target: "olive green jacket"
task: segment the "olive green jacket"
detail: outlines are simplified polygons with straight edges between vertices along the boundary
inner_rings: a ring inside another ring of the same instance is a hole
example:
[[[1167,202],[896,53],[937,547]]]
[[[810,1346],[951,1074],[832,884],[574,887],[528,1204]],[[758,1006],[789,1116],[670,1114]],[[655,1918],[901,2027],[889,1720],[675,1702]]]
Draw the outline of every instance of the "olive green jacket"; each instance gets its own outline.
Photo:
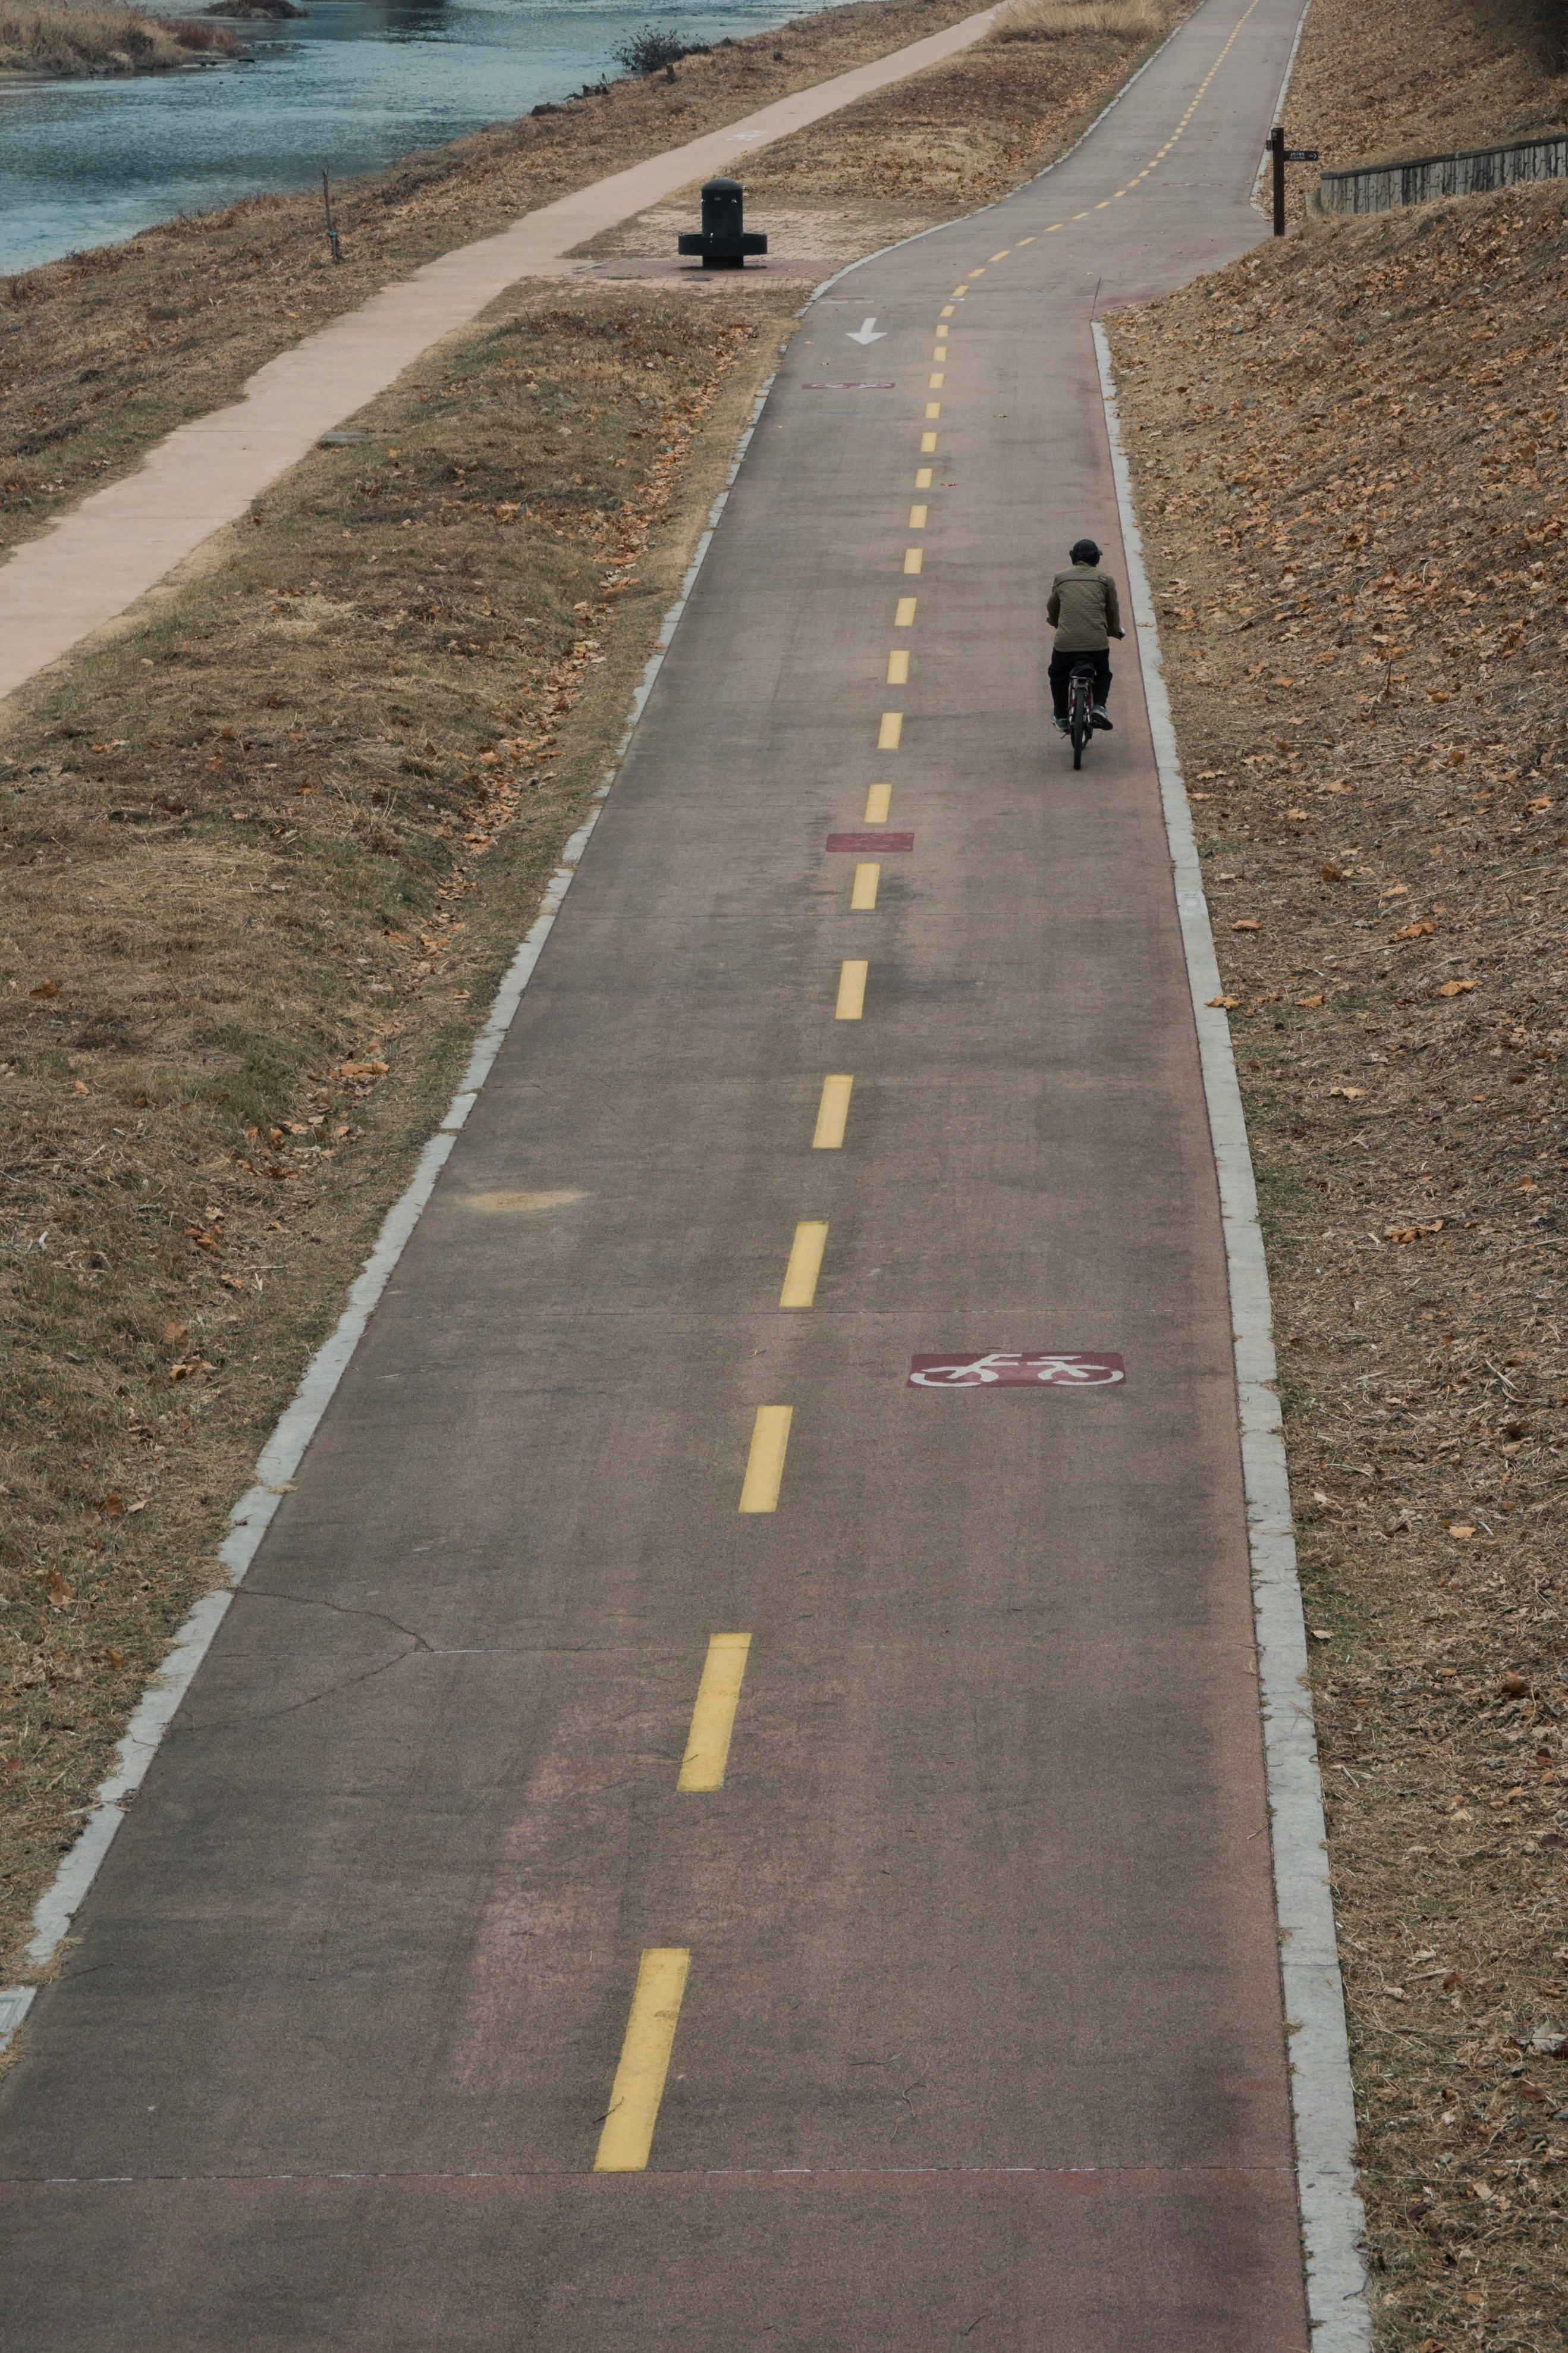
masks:
[[[1100,569],[1077,563],[1054,577],[1047,610],[1047,620],[1056,629],[1055,650],[1058,652],[1107,651],[1110,637],[1121,635],[1117,588],[1112,579]]]

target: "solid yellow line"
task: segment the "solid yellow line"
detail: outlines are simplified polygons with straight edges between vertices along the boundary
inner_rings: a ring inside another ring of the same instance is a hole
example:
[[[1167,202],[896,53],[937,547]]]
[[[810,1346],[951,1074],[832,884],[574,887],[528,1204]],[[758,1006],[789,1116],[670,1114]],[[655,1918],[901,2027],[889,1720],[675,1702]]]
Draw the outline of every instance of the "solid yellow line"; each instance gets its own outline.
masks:
[[[926,467],[917,469],[913,486],[917,489],[928,490],[931,487],[932,469]]]
[[[850,903],[851,911],[870,911],[876,907],[880,870],[879,862],[862,862],[856,865]]]
[[[900,597],[897,602],[894,627],[899,628],[909,628],[914,625],[918,600],[912,596]]]
[[[813,1305],[828,1230],[827,1221],[804,1221],[797,1223],[779,1302],[780,1308],[806,1309]]]
[[[903,565],[903,570],[906,575],[915,575],[921,574],[922,567],[922,550],[918,547],[910,547],[906,549]]]
[[[742,1514],[768,1514],[776,1509],[794,1409],[787,1406],[764,1406],[757,1408],[738,1511]]]
[[[889,684],[903,685],[909,681],[910,655],[907,649],[895,649],[889,652],[886,682]]]
[[[945,376],[943,370],[935,370],[928,378],[928,390],[942,390],[944,386]]]
[[[941,404],[934,402],[927,402],[925,408],[925,417],[927,420],[934,420],[940,417],[941,412]]]
[[[626,2035],[593,2169],[598,2172],[646,2169],[665,2084],[689,1964],[689,1949],[655,1947],[642,1952]]]
[[[863,1017],[868,964],[864,960],[846,960],[842,963],[834,1018],[840,1020],[858,1020]]]
[[[923,432],[921,440],[921,449],[923,455],[935,453],[937,447],[937,435],[933,432]]]
[[[721,1788],[752,1636],[748,1633],[721,1633],[711,1635],[692,1714],[688,1744],[678,1781],[678,1791],[707,1790]]]
[[[922,529],[927,526],[928,508],[924,503],[913,503],[910,508],[909,528],[913,529]],[[929,470],[921,470],[927,474],[929,482]]]
[[[877,746],[879,750],[895,750],[900,747],[902,713],[899,712],[887,712],[882,713]]]
[[[886,821],[889,812],[892,786],[888,783],[879,783],[868,786],[864,814],[864,821],[868,824],[880,824]]]
[[[813,1143],[814,1149],[838,1149],[843,1144],[853,1082],[852,1075],[832,1074],[824,1079]],[[789,1412],[788,1409],[763,1409],[768,1410]]]

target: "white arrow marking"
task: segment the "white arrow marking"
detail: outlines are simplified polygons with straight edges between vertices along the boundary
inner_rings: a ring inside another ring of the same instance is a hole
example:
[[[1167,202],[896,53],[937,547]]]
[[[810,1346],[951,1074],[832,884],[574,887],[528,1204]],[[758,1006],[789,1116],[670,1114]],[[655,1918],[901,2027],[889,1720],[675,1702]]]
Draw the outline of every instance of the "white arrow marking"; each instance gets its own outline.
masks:
[[[876,341],[886,339],[886,331],[876,331],[876,319],[874,314],[865,318],[858,331],[847,331],[847,339],[867,347]]]

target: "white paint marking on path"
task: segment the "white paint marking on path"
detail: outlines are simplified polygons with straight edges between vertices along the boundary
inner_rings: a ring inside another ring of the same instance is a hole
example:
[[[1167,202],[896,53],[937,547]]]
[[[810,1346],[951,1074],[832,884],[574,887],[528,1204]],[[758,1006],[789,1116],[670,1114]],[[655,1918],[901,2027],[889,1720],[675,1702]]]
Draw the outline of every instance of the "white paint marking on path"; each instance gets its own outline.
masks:
[[[571,273],[573,248],[730,164],[736,142],[774,142],[965,48],[989,31],[996,11],[989,7],[926,39],[773,103],[749,117],[531,211],[500,233],[452,250],[276,356],[249,378],[238,401],[181,427],[156,446],[134,473],[97,491],[0,565],[0,698],[8,694],[99,628],[116,619],[212,533],[243,515],[253,499],[446,335],[465,326],[521,278]]]
[[[1219,1188],[1229,1282],[1242,1461],[1249,1539],[1283,2000],[1288,2021],[1298,2189],[1313,2353],[1371,2353],[1368,2284],[1361,2250],[1365,2221],[1356,2177],[1354,2102],[1326,1849],[1326,1834],[1280,1409],[1272,1386],[1277,1375],[1267,1261],[1258,1222],[1252,1162],[1226,1014],[1209,1002],[1223,992],[1163,668],[1156,617],[1144,568],[1107,338],[1098,322],[1093,326],[1143,686],[1156,759]]]
[[[770,375],[756,396],[721,491],[633,698],[628,720],[589,815],[564,847],[536,917],[502,982],[447,1113],[423,1149],[409,1186],[388,1213],[334,1330],[309,1363],[293,1398],[261,1449],[252,1486],[229,1514],[229,1535],[219,1550],[230,1584],[195,1602],[133,1715],[78,1840],[34,1910],[26,1961],[40,1972],[51,1963],[124,1818],[126,1803],[139,1788],[320,1424],[491,1070],[621,765],[691,593],[774,379]],[[0,1987],[0,2052],[28,2012],[37,1986]]]
[[[848,331],[846,338],[862,345],[868,345],[879,340],[886,339],[887,331],[877,331],[875,313],[865,318],[858,331]]]

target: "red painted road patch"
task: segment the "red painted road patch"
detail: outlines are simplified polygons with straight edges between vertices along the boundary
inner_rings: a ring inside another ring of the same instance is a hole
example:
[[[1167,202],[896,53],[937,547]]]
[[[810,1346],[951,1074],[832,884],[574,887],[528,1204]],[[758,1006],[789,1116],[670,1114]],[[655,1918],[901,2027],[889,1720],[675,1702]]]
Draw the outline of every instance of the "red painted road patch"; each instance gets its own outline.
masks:
[[[896,388],[896,383],[890,380],[874,382],[805,383],[801,388],[807,391],[817,391],[889,390]]]
[[[1119,1355],[1048,1352],[991,1352],[979,1354],[921,1355],[912,1357],[908,1385],[949,1388],[990,1386],[1058,1386],[1079,1387],[1117,1384],[1125,1380],[1124,1364]]]
[[[883,854],[912,851],[914,841],[913,833],[879,832],[832,833],[826,839],[827,852],[879,853]]]

